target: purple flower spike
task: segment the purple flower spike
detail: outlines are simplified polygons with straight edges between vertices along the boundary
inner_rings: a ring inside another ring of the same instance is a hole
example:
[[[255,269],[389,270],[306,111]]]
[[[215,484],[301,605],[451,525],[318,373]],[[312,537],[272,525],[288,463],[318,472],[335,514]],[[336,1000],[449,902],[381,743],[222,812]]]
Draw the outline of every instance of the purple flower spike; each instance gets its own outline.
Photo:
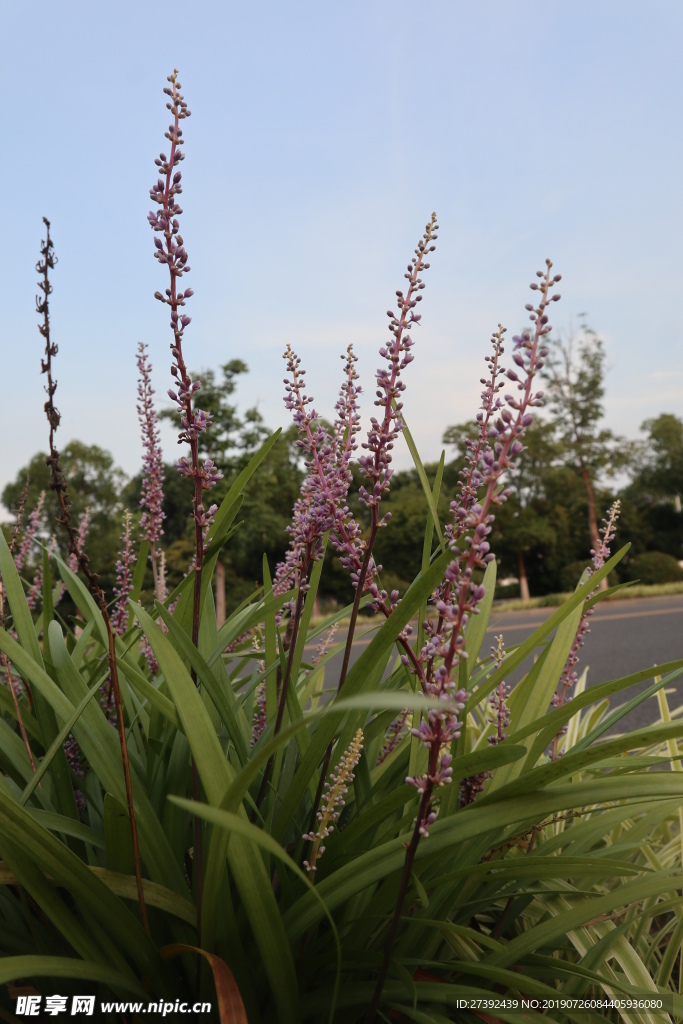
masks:
[[[162,510],[164,473],[158,419],[153,399],[154,391],[151,385],[151,368],[144,343],[140,342],[138,346],[137,364],[139,373],[138,384],[138,400],[137,411],[141,429],[143,449],[143,471],[142,492],[140,504],[144,510],[140,524],[142,533],[150,542],[150,560],[152,567],[156,597],[161,601],[163,588],[160,577],[157,545],[163,533],[162,525],[165,514]]]
[[[42,558],[38,563],[32,584],[27,593],[27,604],[31,610],[35,610],[38,601],[42,600],[43,570]],[[53,534],[47,546],[48,559],[53,557],[56,547],[56,535]],[[59,591],[54,600],[55,607],[59,601],[63,592],[63,584],[61,584]]]
[[[305,393],[305,371],[300,369],[300,359],[288,345],[285,356],[289,376],[286,380],[285,406],[291,411],[299,432],[298,445],[306,456],[307,475],[294,508],[292,524],[288,527],[290,546],[284,560],[277,568],[275,579],[275,594],[281,593],[290,586],[306,585],[305,580],[311,563],[322,556],[322,536],[329,531],[334,545],[353,566],[360,565],[358,550],[361,543],[359,528],[348,510],[346,500],[352,477],[350,466],[351,456],[356,447],[355,437],[359,429],[358,398],[361,389],[356,386],[355,357],[352,346],[348,347],[345,359],[344,379],[336,406],[337,415],[333,435],[320,422],[319,415],[312,405],[313,399]]]
[[[190,458],[182,457],[177,463],[179,472],[195,480],[195,494],[193,504],[197,549],[195,556],[199,576],[201,572],[201,551],[206,530],[212,520],[212,512],[203,510],[202,491],[215,485],[222,475],[209,459],[200,467],[198,452],[198,437],[210,425],[211,415],[193,407],[193,399],[201,388],[201,381],[191,381],[183,356],[183,336],[192,319],[181,310],[194,291],[190,288],[179,290],[178,283],[190,269],[179,222],[182,211],[176,197],[182,193],[180,163],[184,159],[181,121],[190,116],[175,69],[164,92],[169,96],[168,108],[174,119],[165,135],[171,146],[169,157],[163,153],[154,161],[161,176],[150,190],[150,197],[159,208],[148,215],[149,223],[155,233],[154,256],[169,271],[170,285],[165,294],[156,291],[154,297],[169,307],[173,341],[170,348],[174,360],[171,370],[174,380],[174,388],[168,391],[169,397],[177,404],[182,428],[178,436],[179,443],[187,442],[190,446]]]
[[[125,633],[128,620],[128,600],[132,587],[133,544],[132,539],[132,517],[130,511],[126,510],[124,514],[124,530],[121,541],[121,547],[116,565],[116,574],[117,584],[114,590],[116,601],[111,616],[112,627],[115,633],[121,636]]]
[[[15,557],[15,565],[17,572],[21,572],[34,541],[42,526],[42,515],[45,496],[45,492],[41,491],[35,509],[30,513],[21,543]]]
[[[500,488],[500,479],[522,449],[522,438],[533,417],[530,410],[542,405],[543,392],[533,392],[533,381],[547,354],[543,338],[551,330],[546,309],[555,298],[548,293],[559,278],[551,276],[552,263],[547,259],[546,270],[537,273],[541,283],[532,286],[540,295],[530,317],[535,326],[533,331],[514,338],[513,360],[521,372],[507,370],[507,378],[517,383],[518,394],[500,397],[506,371],[500,364],[505,330],[501,326],[493,336],[493,352],[487,360],[490,375],[483,379],[482,405],[477,418],[479,429],[477,440],[468,442],[468,455],[458,498],[451,506],[453,521],[445,531],[454,556],[433,599],[439,615],[437,624],[424,622],[426,642],[417,659],[427,680],[426,692],[432,692],[436,685],[446,691],[455,687],[452,681],[458,666],[468,656],[465,647],[465,629],[470,618],[478,613],[486,589],[474,577],[475,570],[484,570],[493,557],[488,539],[494,519],[492,509],[506,500],[507,492]],[[423,796],[418,823],[422,825],[435,786],[443,783],[438,765],[441,751],[449,746],[448,733],[457,727],[434,719],[431,711],[414,735],[418,735],[429,749],[429,770],[425,775],[409,780]],[[483,785],[483,779],[472,777],[461,791],[461,802],[472,802]],[[502,736],[506,723],[505,689],[497,695],[498,723]]]
[[[398,315],[389,309],[391,340],[380,349],[380,354],[387,362],[387,367],[378,369],[376,376],[377,387],[375,404],[383,413],[381,422],[373,416],[366,441],[362,446],[370,454],[359,457],[359,464],[371,486],[369,490],[362,486],[359,492],[361,501],[372,511],[374,529],[386,524],[378,520],[377,511],[382,495],[388,492],[391,475],[392,447],[403,427],[401,397],[406,385],[400,379],[400,374],[414,358],[411,349],[414,343],[409,331],[420,322],[421,316],[413,311],[422,299],[424,284],[419,274],[430,267],[424,257],[434,250],[437,230],[436,213],[431,219],[404,276],[409,280],[408,292],[397,290]]]
[[[300,360],[288,346],[285,356],[290,377],[286,381],[285,406],[291,410],[300,435],[299,446],[306,454],[309,473],[294,511],[290,550],[276,572],[276,594],[301,578],[304,565],[321,554],[320,538],[327,531],[344,567],[349,570],[354,587],[371,593],[375,609],[388,616],[395,604],[378,586],[377,575],[380,570],[369,553],[377,531],[388,523],[389,515],[379,519],[378,510],[382,495],[389,491],[393,445],[403,426],[400,397],[405,387],[399,375],[413,359],[410,329],[421,321],[415,309],[425,287],[420,274],[429,267],[424,257],[434,249],[438,225],[433,214],[405,275],[409,282],[407,292],[397,291],[399,314],[389,311],[392,339],[379,350],[389,367],[377,370],[377,406],[383,410],[382,421],[373,416],[367,440],[362,446],[370,454],[360,456],[358,462],[372,488],[360,487],[360,499],[372,512],[371,540],[366,543],[346,504],[351,477],[350,461],[359,427],[357,374],[354,366],[356,359],[350,345],[345,358],[345,378],[336,407],[337,415],[333,437],[320,425],[310,397],[304,393],[305,371],[300,370]]]
[[[151,372],[152,368],[147,356],[146,345],[141,341],[138,346],[137,366],[139,371],[137,412],[141,429],[143,449],[143,471],[142,494],[140,504],[144,510],[140,523],[142,532],[152,544],[159,540],[163,533],[162,523],[165,515],[162,509],[164,473],[157,413],[153,401],[154,390],[151,385]]]
[[[578,681],[576,667],[580,660],[579,653],[590,631],[590,619],[594,611],[594,606],[585,611],[582,616],[556,692],[553,696],[552,704],[556,709],[571,700],[570,693]],[[607,517],[603,519],[600,531],[600,542],[597,550],[591,550],[593,566],[589,571],[591,575],[604,565],[610,554],[610,545],[616,534],[616,526],[620,513],[620,501],[616,500],[608,511]],[[565,725],[553,740],[549,756],[554,761],[559,755],[559,739],[566,731]],[[587,600],[594,595],[594,590]]]
[[[68,562],[68,566],[73,572],[77,572],[79,567],[79,560],[84,547],[90,524],[90,513],[89,508],[86,508],[80,522],[76,542],[75,550],[69,555]]]

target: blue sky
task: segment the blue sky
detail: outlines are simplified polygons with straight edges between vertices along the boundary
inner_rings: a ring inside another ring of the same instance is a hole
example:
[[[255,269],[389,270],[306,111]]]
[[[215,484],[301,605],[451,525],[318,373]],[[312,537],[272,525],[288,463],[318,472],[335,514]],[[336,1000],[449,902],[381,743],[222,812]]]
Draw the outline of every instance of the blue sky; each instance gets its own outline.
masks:
[[[140,459],[135,403],[137,341],[148,342],[159,401],[170,384],[167,317],[152,292],[166,286],[146,220],[155,157],[166,141],[165,78],[176,65],[193,116],[185,124],[183,237],[190,255],[193,321],[186,333],[186,359],[195,371],[241,356],[251,367],[236,396],[242,409],[256,403],[272,427],[288,423],[282,400],[283,349],[289,341],[303,359],[318,410],[330,415],[339,384],[340,352],[353,340],[368,396],[394,293],[432,208],[442,225],[427,284],[413,363],[406,374],[406,416],[425,459],[437,457],[444,428],[474,415],[489,336],[500,321],[514,333],[523,323],[529,281],[548,255],[562,275],[563,302],[553,308],[556,328],[567,333],[583,312],[607,343],[607,422],[617,431],[636,437],[641,421],[662,411],[683,414],[681,130],[683,6],[676,0],[646,4],[582,0],[560,5],[530,0],[309,3],[49,3],[4,4],[0,56],[5,86],[1,220],[3,397],[8,438],[0,462],[0,488],[46,443],[34,269],[45,215],[50,218],[59,264],[53,276],[52,324],[56,343],[61,446],[73,437],[108,448],[126,472],[136,473]],[[172,428],[164,426],[165,456],[177,458]],[[397,465],[409,464],[408,452],[400,450]]]

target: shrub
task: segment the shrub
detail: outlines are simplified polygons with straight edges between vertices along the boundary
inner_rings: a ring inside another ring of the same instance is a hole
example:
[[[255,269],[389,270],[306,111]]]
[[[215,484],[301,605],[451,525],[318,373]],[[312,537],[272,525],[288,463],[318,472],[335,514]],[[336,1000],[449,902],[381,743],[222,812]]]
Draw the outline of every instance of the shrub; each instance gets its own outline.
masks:
[[[628,566],[628,577],[644,584],[658,584],[683,581],[683,570],[674,556],[659,551],[648,551],[635,556]]]

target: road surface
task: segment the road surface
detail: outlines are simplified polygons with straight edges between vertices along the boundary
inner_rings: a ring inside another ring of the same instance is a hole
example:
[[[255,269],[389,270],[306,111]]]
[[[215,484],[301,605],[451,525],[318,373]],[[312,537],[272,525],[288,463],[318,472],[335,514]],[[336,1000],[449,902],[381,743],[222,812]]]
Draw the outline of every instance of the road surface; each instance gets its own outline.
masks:
[[[593,686],[611,679],[616,679],[655,665],[683,658],[683,594],[668,597],[612,601],[597,607],[591,621],[591,631],[584,644],[578,669],[579,673],[588,665],[587,686]],[[488,634],[491,638],[502,632],[507,646],[520,642],[533,632],[555,609],[548,609],[498,613],[493,609]],[[648,700],[620,723],[619,729],[643,726],[658,719],[657,697]],[[328,662],[326,673],[326,686],[333,686],[341,666],[341,653]],[[612,697],[611,708],[629,699],[650,683],[644,683]],[[683,703],[683,674],[673,685],[679,695],[669,695],[671,709]],[[351,661],[355,660],[370,641],[369,636],[354,643]],[[520,676],[520,670],[510,678],[513,684]],[[484,652],[490,644],[485,640]]]

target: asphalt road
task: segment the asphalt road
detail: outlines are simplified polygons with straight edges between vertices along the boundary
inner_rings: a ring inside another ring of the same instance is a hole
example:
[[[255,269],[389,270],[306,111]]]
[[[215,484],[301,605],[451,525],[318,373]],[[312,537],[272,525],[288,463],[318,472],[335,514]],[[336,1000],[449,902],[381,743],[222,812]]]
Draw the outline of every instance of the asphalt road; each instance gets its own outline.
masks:
[[[591,630],[582,650],[578,672],[588,665],[587,686],[592,686],[612,679],[616,679],[655,665],[683,658],[683,594],[669,597],[613,601],[597,607],[591,621]],[[488,634],[493,644],[493,636],[502,632],[507,646],[521,642],[552,613],[554,609],[535,609],[528,612],[512,612],[497,614],[494,609]],[[653,697],[623,719],[618,729],[641,727],[658,719],[657,699]],[[611,707],[616,707],[647,687],[650,683],[643,683],[612,697]],[[341,653],[329,661],[326,673],[326,684],[332,685],[341,668]],[[671,687],[679,692],[668,697],[671,710],[683,702],[683,674]],[[370,641],[369,636],[354,643],[352,663]],[[514,684],[528,664],[512,676],[510,682]]]

